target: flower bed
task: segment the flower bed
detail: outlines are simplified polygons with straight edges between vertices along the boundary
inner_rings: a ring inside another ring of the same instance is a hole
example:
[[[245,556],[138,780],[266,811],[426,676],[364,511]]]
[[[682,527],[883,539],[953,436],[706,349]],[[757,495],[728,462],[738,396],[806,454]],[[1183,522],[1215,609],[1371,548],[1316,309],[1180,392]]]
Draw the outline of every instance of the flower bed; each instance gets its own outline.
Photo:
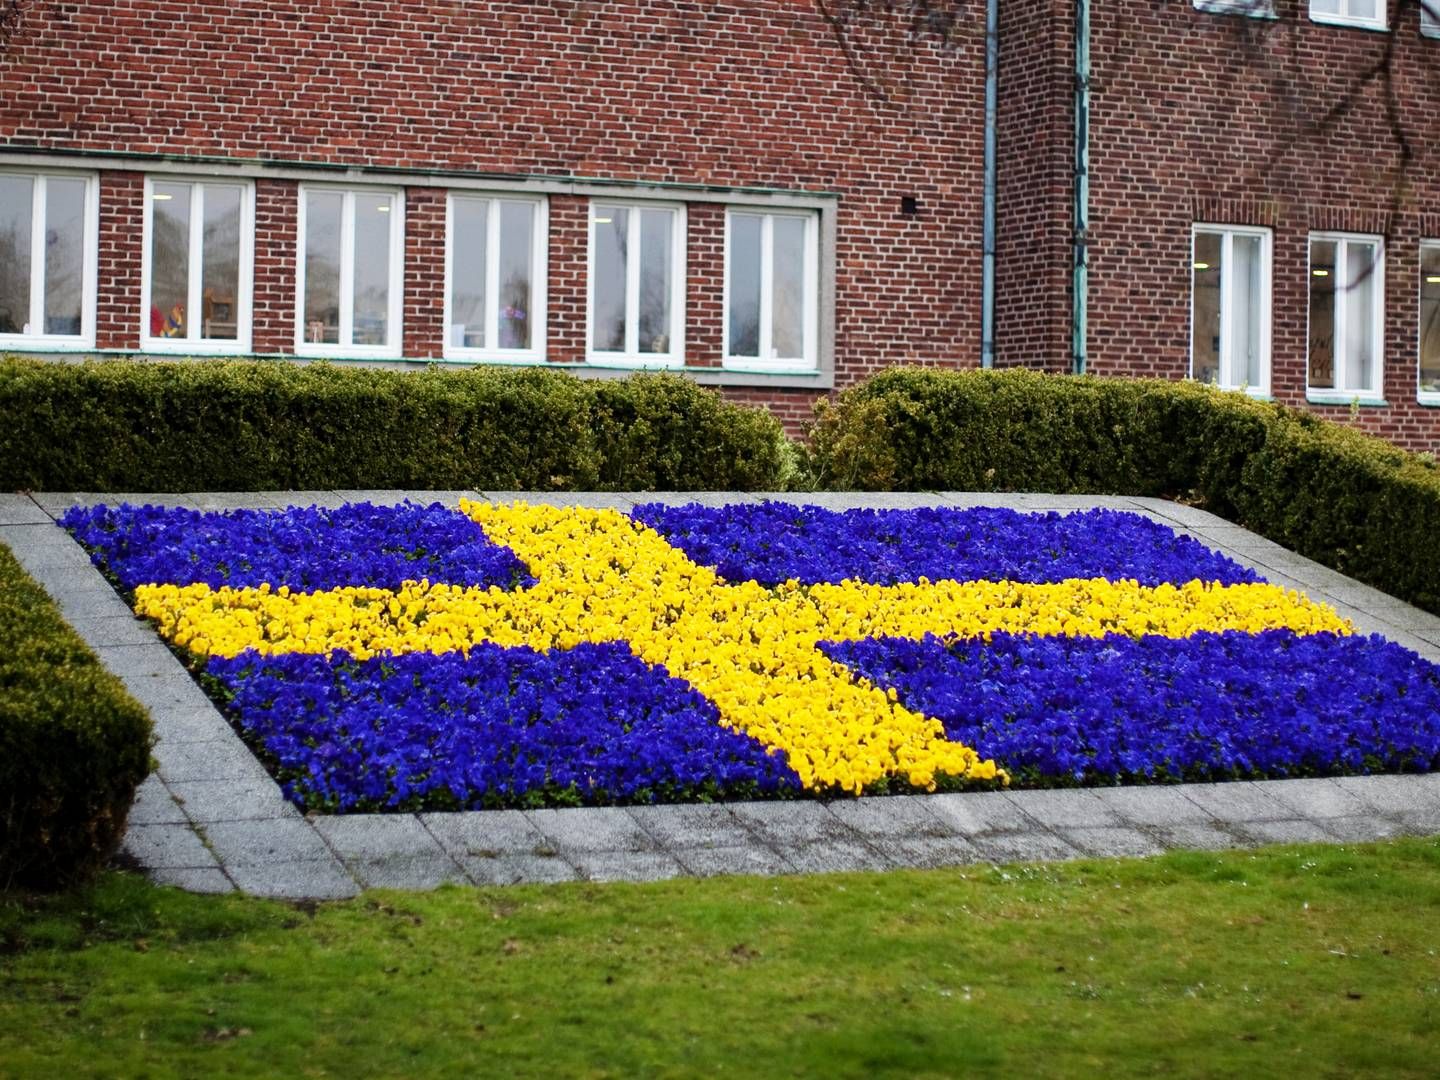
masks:
[[[317,810],[464,808],[947,789],[988,783],[1104,783],[1433,768],[1440,759],[1440,669],[1382,639],[1360,637],[1331,609],[1279,588],[1195,541],[1138,516],[1105,511],[1033,515],[993,509],[832,512],[773,503],[720,508],[640,506],[633,513],[462,503],[459,511],[417,506],[208,513],[127,507],[72,511],[64,521],[202,677],[296,802]]]

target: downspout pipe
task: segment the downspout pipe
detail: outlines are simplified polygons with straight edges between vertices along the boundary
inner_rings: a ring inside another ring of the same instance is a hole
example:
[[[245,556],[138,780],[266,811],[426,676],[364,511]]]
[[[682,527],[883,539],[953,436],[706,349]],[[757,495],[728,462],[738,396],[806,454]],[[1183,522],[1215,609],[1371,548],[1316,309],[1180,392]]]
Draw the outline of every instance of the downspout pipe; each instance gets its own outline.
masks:
[[[998,115],[998,94],[999,0],[987,0],[985,50],[985,105],[983,179],[982,298],[982,335],[981,368],[992,368],[995,364],[995,320],[996,190],[997,174],[996,147]]]
[[[1072,230],[1073,245],[1071,342],[1072,370],[1075,374],[1085,374],[1087,362],[1086,344],[1088,313],[1088,185],[1090,82],[1090,0],[1075,0],[1074,51],[1074,200]]]

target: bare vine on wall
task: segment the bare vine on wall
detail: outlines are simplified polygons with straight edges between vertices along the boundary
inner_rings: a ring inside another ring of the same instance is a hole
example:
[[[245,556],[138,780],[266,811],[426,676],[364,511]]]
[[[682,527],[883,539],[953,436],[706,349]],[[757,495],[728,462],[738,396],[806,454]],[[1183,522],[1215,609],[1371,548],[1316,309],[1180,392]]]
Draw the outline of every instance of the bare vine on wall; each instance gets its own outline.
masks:
[[[971,0],[814,0],[818,11],[829,27],[849,69],[868,94],[886,106],[903,107],[911,95],[917,53],[951,50],[965,43],[984,40],[984,4]]]
[[[3,51],[20,29],[24,20],[25,9],[28,5],[27,0],[0,0],[0,51]]]

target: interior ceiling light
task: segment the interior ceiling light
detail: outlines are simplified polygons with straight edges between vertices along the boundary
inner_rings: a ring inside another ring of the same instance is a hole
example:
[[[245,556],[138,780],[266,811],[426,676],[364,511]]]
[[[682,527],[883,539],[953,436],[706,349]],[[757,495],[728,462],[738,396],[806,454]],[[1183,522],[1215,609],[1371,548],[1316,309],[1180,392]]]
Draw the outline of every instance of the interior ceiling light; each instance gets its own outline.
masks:
[[[390,213],[390,206],[387,204],[379,204],[376,208],[378,212],[383,213]]]
[[[1440,284],[1440,275],[1432,275],[1425,278],[1426,282],[1430,284]]]
[[[1325,277],[1329,276],[1329,270],[1325,269],[1316,269],[1312,271],[1312,275],[1318,277]]]
[[[1209,262],[1195,262],[1192,267],[1196,270],[1208,270],[1211,268]]]
[[[607,224],[612,223],[613,218],[607,217],[596,217],[593,221],[597,224]]]
[[[173,195],[166,193],[154,193],[151,198],[156,201],[167,201],[173,199]]]

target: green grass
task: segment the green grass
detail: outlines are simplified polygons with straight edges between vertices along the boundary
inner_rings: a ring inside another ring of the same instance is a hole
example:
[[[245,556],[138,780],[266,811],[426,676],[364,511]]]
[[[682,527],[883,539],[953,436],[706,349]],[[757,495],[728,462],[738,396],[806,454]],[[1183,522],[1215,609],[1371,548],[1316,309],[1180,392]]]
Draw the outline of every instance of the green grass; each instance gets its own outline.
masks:
[[[1157,859],[809,877],[690,880],[644,885],[443,889],[433,894],[371,893],[351,902],[315,905],[192,896],[113,873],[88,890],[45,899],[0,893],[0,1076],[757,1076],[1152,1075],[1435,1076],[1440,1040],[1440,837],[1375,845],[1278,847],[1255,852],[1175,853]]]

